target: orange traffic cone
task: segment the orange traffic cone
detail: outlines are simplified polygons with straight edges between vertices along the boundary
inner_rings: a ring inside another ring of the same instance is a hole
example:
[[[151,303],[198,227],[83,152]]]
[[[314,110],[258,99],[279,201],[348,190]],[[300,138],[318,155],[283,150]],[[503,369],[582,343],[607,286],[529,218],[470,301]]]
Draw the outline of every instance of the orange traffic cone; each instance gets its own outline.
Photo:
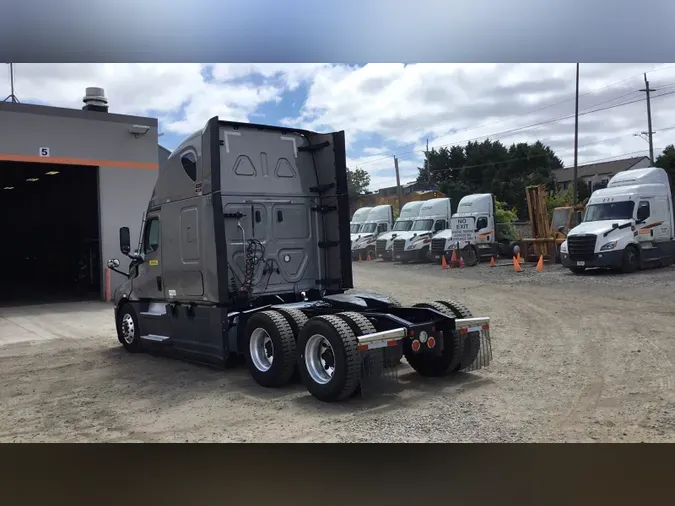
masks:
[[[495,267],[495,265],[496,265],[494,256],[492,256],[491,259],[489,266],[491,267]]]
[[[521,263],[521,259],[520,250],[517,254],[517,261],[519,265]]]
[[[450,266],[453,267],[457,267],[458,262],[457,258],[457,254],[455,249],[453,249],[451,258],[450,262]]]
[[[543,255],[540,255],[539,260],[537,264],[536,269],[538,272],[542,272],[543,270],[544,264],[543,259]]]
[[[442,269],[448,269],[449,267],[447,262],[446,259],[445,255],[442,255],[442,261],[441,263]]]
[[[522,269],[519,262],[518,263],[517,257],[513,257],[513,261],[514,269],[515,272],[522,272]]]
[[[360,253],[358,257],[358,262],[362,262],[362,259]]]
[[[464,268],[465,267],[465,263],[463,257],[460,256],[459,261],[459,266],[460,268]]]

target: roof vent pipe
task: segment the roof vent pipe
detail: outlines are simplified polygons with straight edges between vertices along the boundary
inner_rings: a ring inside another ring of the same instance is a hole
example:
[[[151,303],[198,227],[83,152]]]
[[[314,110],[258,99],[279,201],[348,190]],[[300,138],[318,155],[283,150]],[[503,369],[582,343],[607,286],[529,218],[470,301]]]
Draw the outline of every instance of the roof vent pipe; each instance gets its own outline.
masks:
[[[83,101],[84,103],[83,110],[102,112],[108,112],[108,101],[105,95],[105,92],[103,88],[95,87],[87,87]]]

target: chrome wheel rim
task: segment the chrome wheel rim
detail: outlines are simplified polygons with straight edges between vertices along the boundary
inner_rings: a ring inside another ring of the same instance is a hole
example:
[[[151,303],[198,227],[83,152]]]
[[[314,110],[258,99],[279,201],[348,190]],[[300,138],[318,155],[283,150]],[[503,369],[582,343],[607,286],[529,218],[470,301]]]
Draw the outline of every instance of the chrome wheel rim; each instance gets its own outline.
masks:
[[[326,384],[330,382],[335,372],[335,353],[330,343],[324,335],[316,334],[310,337],[305,348],[305,363],[308,374],[315,383],[320,384]]]
[[[135,326],[133,318],[130,313],[124,313],[122,320],[122,336],[124,340],[127,344],[132,344],[135,338]]]
[[[256,328],[251,335],[249,348],[252,362],[257,369],[262,372],[268,371],[272,366],[274,358],[274,346],[271,338],[265,329],[261,328]]]

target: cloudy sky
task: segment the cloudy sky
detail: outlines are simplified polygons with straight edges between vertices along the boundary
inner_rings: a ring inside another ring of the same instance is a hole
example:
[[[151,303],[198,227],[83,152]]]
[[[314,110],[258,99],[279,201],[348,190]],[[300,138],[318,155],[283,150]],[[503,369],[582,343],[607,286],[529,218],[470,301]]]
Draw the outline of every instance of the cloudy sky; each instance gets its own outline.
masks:
[[[346,130],[349,166],[367,169],[371,175],[371,190],[395,184],[392,155],[398,155],[403,183],[415,179],[427,138],[431,148],[491,137],[506,143],[540,140],[552,147],[569,167],[573,162],[575,64],[300,64],[15,64],[15,93],[21,102],[80,108],[86,86],[105,87],[112,112],[159,117],[162,145],[171,148],[214,115],[231,120],[296,126],[321,131]],[[647,72],[651,88],[655,156],[665,145],[675,142],[675,64],[581,64],[580,85],[579,163],[648,154],[648,142],[636,135],[647,130],[643,72]],[[7,65],[0,75],[0,99],[9,94],[9,74]]]

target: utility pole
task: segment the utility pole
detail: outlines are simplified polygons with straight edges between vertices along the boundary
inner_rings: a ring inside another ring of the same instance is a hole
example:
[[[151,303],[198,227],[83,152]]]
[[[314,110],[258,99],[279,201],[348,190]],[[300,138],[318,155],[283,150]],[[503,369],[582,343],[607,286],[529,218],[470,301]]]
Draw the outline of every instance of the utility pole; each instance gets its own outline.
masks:
[[[15,91],[14,86],[14,72],[13,63],[9,63],[10,75],[10,95],[6,97],[3,101],[5,102],[10,101],[13,103],[19,103],[19,101],[14,92]]]
[[[575,120],[574,143],[574,158],[573,181],[573,207],[577,205],[578,190],[577,186],[578,176],[578,125],[579,117],[578,119],[579,111],[579,62],[576,65],[576,84],[575,107]]]
[[[428,170],[427,182],[430,187],[431,183],[431,169],[429,159],[429,147],[428,138],[426,141],[426,149],[425,154],[426,158],[427,172]]]
[[[653,164],[654,158],[652,133],[653,135],[652,126],[651,115],[650,96],[650,92],[657,91],[654,89],[650,89],[649,84],[646,73],[644,74],[645,88],[638,91],[646,93],[647,108],[648,128],[649,150],[650,156],[650,160]]]
[[[396,177],[397,191],[398,211],[400,215],[401,207],[401,201],[402,197],[401,192],[400,178],[399,171],[398,160],[396,156],[394,156],[394,162]]]

